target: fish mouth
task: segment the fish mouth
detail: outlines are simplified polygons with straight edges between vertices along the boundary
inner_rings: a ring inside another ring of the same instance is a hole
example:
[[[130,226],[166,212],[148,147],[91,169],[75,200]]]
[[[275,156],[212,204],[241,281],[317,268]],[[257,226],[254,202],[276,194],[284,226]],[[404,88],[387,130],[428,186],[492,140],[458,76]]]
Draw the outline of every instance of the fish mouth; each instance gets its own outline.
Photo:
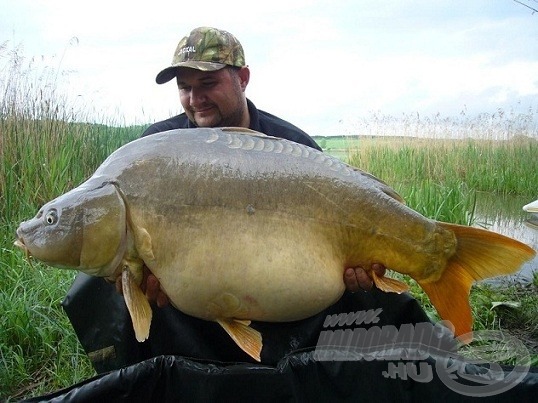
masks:
[[[14,241],[14,246],[15,246],[23,250],[27,259],[29,263],[32,255],[31,255],[30,251],[26,245],[25,244],[23,239],[21,238],[19,238]]]
[[[24,240],[22,238],[18,238],[18,239],[14,241],[14,246],[15,246],[24,250],[24,251],[28,251],[28,249],[24,243]]]

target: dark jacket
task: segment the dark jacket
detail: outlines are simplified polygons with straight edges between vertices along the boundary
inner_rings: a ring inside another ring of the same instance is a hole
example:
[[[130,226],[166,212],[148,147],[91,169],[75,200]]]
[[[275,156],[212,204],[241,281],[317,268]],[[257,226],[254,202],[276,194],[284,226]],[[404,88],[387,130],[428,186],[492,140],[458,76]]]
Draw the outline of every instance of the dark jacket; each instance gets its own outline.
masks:
[[[257,109],[253,103],[247,99],[247,103],[250,116],[250,129],[275,137],[283,138],[289,140],[317,149],[321,151],[321,149],[309,135],[297,127],[288,122],[269,113]],[[143,132],[142,136],[145,136],[164,131],[183,128],[196,128],[197,126],[189,120],[185,113],[173,117],[156,123],[150,126]]]

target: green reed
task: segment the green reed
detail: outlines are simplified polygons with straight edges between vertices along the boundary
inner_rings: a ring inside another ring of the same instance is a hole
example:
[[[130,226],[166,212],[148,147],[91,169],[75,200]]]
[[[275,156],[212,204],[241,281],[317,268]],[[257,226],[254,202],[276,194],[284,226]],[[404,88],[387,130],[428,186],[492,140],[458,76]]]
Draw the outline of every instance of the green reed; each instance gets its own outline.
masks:
[[[507,195],[526,195],[531,200],[535,198],[538,185],[538,141],[531,137],[518,137],[511,140],[478,140],[472,139],[460,140],[403,138],[357,139],[351,144],[348,159],[351,164],[374,174],[398,190],[410,206],[430,218],[464,224],[472,224],[477,192],[481,191]]]
[[[0,121],[0,132],[2,136],[2,151],[0,157],[0,258],[0,309],[3,314],[0,321],[0,393],[23,394],[29,385],[33,394],[55,390],[92,376],[94,372],[78,341],[60,304],[74,278],[74,272],[50,269],[36,262],[30,267],[20,251],[14,251],[15,230],[18,223],[33,216],[41,205],[77,185],[87,178],[108,155],[122,144],[139,135],[139,130],[117,129],[51,119],[31,120],[11,116]]]
[[[94,374],[88,359],[78,341],[65,314],[60,307],[60,303],[74,277],[74,273],[63,271],[42,270],[37,266],[32,269],[21,258],[19,254],[3,246],[0,255],[0,269],[2,273],[0,300],[0,339],[2,345],[0,349],[0,397],[21,397],[26,395],[49,392],[83,380]]]

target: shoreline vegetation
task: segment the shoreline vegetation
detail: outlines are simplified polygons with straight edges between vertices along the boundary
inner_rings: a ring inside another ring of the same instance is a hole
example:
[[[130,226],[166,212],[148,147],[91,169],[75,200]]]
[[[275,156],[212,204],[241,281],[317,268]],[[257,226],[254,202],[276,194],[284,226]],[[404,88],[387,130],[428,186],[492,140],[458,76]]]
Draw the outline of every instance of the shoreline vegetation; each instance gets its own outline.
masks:
[[[92,377],[95,373],[60,305],[76,274],[72,271],[48,268],[36,262],[30,266],[22,252],[13,247],[16,227],[21,221],[33,216],[42,204],[76,186],[92,174],[105,158],[121,145],[139,137],[145,126],[126,126],[106,118],[101,123],[86,123],[85,111],[74,110],[67,99],[56,91],[55,82],[58,74],[49,70],[34,75],[36,66],[24,60],[17,49],[9,51],[7,42],[0,45],[0,55],[8,63],[0,72],[0,281],[0,399],[13,400],[49,393]],[[410,207],[431,218],[463,224],[474,224],[477,191],[528,197],[529,201],[535,200],[538,187],[538,151],[537,112],[529,110],[527,114],[514,116],[500,111],[490,118],[459,116],[459,129],[454,129],[454,122],[448,118],[409,118],[407,126],[401,125],[404,120],[378,115],[369,121],[357,123],[346,136],[314,137],[325,151],[381,178],[401,194]],[[476,330],[503,330],[518,336],[530,350],[532,366],[538,366],[538,278],[536,274],[531,284],[496,287],[482,284],[472,287],[471,298]],[[438,320],[431,304],[417,285],[410,282],[412,293],[434,321]],[[442,135],[446,128],[461,137],[445,139]],[[518,301],[519,305],[506,303],[493,307],[491,303]],[[402,135],[393,136],[398,124]],[[477,133],[488,134],[483,138],[477,138]]]

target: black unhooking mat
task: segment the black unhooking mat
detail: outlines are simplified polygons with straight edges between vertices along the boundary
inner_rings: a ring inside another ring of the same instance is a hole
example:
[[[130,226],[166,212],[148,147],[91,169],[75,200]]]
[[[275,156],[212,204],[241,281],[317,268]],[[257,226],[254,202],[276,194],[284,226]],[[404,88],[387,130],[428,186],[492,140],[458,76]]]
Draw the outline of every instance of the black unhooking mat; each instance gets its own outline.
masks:
[[[269,323],[253,322],[252,326],[261,332],[263,336],[262,364],[257,363],[241,351],[218,324],[193,318],[170,307],[153,309],[154,315],[149,339],[143,343],[136,342],[130,319],[122,297],[105,281],[80,274],[65,299],[63,305],[82,344],[100,375],[61,391],[26,401],[74,401],[154,402],[179,401],[275,401],[279,402],[350,401],[475,401],[477,397],[483,397],[482,401],[534,401],[538,392],[538,368],[499,367],[494,365],[470,363],[446,353],[453,345],[453,341],[440,334],[414,299],[408,295],[388,294],[374,290],[370,292],[346,293],[336,304],[314,317],[291,323]],[[393,351],[381,342],[379,330],[390,328],[406,333],[403,329],[433,329],[434,337],[422,344],[428,338],[425,334],[402,338]],[[345,335],[359,337],[359,332],[364,339],[341,338]],[[363,347],[349,350],[350,345]]]

